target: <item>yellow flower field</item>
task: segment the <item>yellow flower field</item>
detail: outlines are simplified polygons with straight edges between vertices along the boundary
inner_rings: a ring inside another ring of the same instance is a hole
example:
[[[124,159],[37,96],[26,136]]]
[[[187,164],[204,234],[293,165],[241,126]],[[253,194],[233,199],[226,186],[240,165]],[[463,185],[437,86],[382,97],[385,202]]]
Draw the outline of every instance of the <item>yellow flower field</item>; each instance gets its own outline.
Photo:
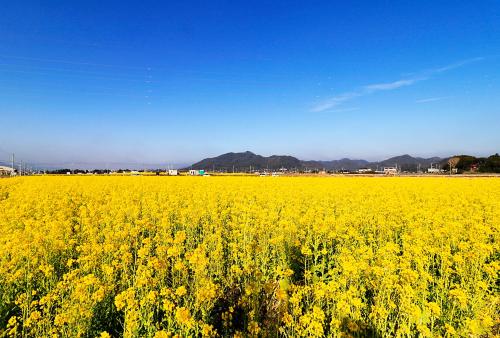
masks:
[[[500,178],[457,179],[453,178],[176,177],[55,177],[25,177],[0,180],[0,336],[39,337],[168,337],[259,336],[263,337],[382,336],[490,336],[498,334],[500,323]]]

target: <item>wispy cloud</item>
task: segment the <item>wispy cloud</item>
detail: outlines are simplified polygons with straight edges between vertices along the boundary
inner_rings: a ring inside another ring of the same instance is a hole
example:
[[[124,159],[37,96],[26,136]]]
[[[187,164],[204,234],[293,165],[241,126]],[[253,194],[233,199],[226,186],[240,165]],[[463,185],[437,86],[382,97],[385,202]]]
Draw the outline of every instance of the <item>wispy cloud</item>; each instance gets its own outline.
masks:
[[[446,66],[434,69],[432,69],[428,72],[433,73],[439,73],[451,70],[462,67],[468,64],[477,62],[482,61],[486,58],[483,57],[474,57],[476,58],[472,58],[453,63]]]
[[[405,78],[390,82],[384,83],[378,83],[366,85],[354,91],[344,93],[331,97],[331,98],[317,104],[310,109],[311,112],[325,112],[337,107],[348,101],[352,100],[358,97],[376,93],[376,92],[393,90],[404,87],[413,85],[421,81],[427,80],[434,75],[462,67],[468,64],[484,60],[484,57],[478,57],[464,60],[441,67],[424,71],[411,77]],[[423,99],[416,103],[420,103],[436,101],[444,98],[432,98],[428,99]],[[335,109],[334,111],[339,111],[339,109]]]
[[[409,86],[421,80],[422,79],[415,78],[411,79],[405,79],[394,81],[395,82],[383,83],[373,84],[365,86],[363,88],[366,93],[371,93],[379,91],[392,90],[407,86]]]
[[[414,102],[418,103],[425,103],[438,101],[449,98],[449,96],[446,96],[442,97],[433,97],[429,98],[419,99]]]
[[[361,96],[361,93],[351,92],[350,93],[346,93],[340,94],[329,99],[317,105],[310,110],[313,112],[321,112],[335,107],[345,102],[353,99],[359,96]]]
[[[359,107],[349,107],[345,108],[334,108],[330,110],[324,111],[321,112],[336,113],[342,113],[347,112],[356,111],[360,109]]]
[[[375,93],[375,92],[392,90],[406,86],[409,86],[419,81],[423,80],[423,78],[414,78],[410,79],[403,79],[392,82],[384,83],[379,83],[367,85],[362,87],[356,91],[340,94],[320,103],[313,107],[310,111],[313,112],[324,112],[333,108],[337,107],[345,102],[349,101],[355,98],[366,95]],[[335,111],[339,111],[338,109]]]

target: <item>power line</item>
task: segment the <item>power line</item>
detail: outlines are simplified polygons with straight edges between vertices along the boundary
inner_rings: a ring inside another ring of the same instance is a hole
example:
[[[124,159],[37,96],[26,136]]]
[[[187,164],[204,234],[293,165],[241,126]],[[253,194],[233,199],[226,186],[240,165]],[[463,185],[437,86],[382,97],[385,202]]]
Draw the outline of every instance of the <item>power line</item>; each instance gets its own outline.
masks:
[[[122,97],[142,99],[146,96],[136,95],[122,94],[118,93],[98,92],[74,91],[69,90],[49,89],[30,89],[32,88],[23,91],[29,91],[37,93],[41,93],[39,95],[54,93],[57,94],[75,94],[103,96],[111,96]],[[24,94],[10,94],[10,96],[20,96],[24,97]],[[8,89],[13,89],[10,87],[2,87]],[[168,97],[155,97],[161,99]],[[2,93],[0,96],[9,95]],[[32,97],[34,96],[29,96]]]
[[[47,75],[54,76],[54,73],[48,73],[42,71],[59,72],[58,76],[64,76],[86,78],[95,79],[114,80],[119,81],[142,82],[156,82],[158,81],[153,81],[147,78],[141,78],[140,76],[134,77],[119,77],[109,76],[105,73],[100,72],[84,71],[64,69],[52,68],[41,67],[21,66],[27,68],[33,68],[36,70],[4,69],[0,70],[2,72],[19,73],[23,74],[40,75]],[[0,64],[2,66],[12,67],[12,65]],[[43,70],[40,72],[35,69]]]
[[[87,62],[75,61],[56,59],[49,59],[43,58],[29,57],[9,55],[0,54],[0,58],[6,58],[24,60],[35,61],[55,63],[60,63],[78,65],[94,66],[107,67],[117,68],[132,69],[140,69],[145,70],[149,67],[127,66],[113,64],[109,64],[95,63]]]
[[[174,69],[156,66],[129,66],[114,64],[95,63],[79,61],[56,59],[52,59],[10,55],[0,54],[0,58],[42,62],[55,63],[84,66],[112,68],[148,71],[148,70],[159,71],[165,71],[170,73],[195,74],[225,76],[236,76],[234,77],[248,76],[255,77],[257,73],[241,72],[234,73],[211,71],[205,71],[186,69]],[[267,77],[280,78],[288,81],[291,77],[287,74],[274,74],[267,72],[259,73],[259,75],[264,75]],[[305,73],[301,75],[309,75]]]

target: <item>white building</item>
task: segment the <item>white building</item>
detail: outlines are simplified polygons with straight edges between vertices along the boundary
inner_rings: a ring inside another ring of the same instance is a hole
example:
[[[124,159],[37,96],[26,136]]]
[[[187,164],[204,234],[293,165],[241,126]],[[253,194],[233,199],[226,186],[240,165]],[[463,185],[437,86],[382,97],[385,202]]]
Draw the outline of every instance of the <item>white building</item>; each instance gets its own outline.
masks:
[[[0,176],[11,176],[15,175],[15,172],[13,168],[6,166],[0,166]]]
[[[169,169],[168,171],[168,175],[171,176],[177,176],[178,174],[178,170],[176,169]]]
[[[200,170],[189,170],[189,175],[194,176],[198,176],[200,174],[199,171]]]
[[[389,175],[395,175],[399,172],[398,171],[397,167],[384,167],[384,174]]]
[[[434,168],[430,167],[432,168],[428,168],[427,171],[429,173],[439,173],[442,171],[438,168]]]
[[[372,169],[368,168],[360,168],[359,170],[358,168],[358,173],[362,174],[365,173],[369,173],[373,171]]]

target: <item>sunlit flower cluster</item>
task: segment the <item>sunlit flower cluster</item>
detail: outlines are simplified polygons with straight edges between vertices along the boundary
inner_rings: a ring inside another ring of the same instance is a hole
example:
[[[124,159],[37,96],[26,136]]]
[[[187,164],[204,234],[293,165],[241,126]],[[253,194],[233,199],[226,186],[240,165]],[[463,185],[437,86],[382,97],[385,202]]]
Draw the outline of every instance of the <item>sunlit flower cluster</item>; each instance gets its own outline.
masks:
[[[434,178],[192,177],[23,177],[0,180],[0,336],[27,337],[247,337],[257,336],[310,337],[382,336],[415,337],[494,336],[500,328],[500,180],[496,178],[457,179]]]

